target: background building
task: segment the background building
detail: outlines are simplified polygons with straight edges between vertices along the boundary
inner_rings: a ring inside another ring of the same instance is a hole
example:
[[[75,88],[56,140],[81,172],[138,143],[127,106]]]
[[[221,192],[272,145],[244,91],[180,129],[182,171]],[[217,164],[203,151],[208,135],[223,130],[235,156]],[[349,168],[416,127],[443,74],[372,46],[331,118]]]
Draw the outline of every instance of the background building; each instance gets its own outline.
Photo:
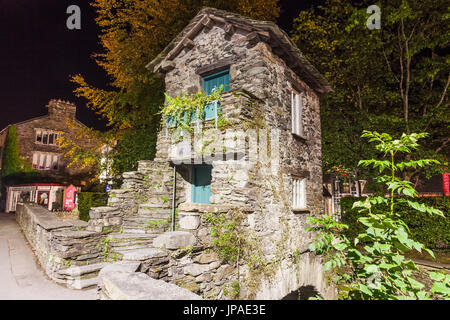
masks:
[[[2,199],[6,200],[7,187],[11,190],[16,190],[15,186],[43,184],[63,186],[74,185],[80,187],[87,187],[94,168],[79,168],[75,166],[69,167],[70,160],[66,158],[58,142],[58,138],[63,134],[69,138],[75,138],[77,130],[82,130],[87,127],[76,119],[76,106],[71,102],[53,99],[47,104],[48,114],[18,123],[9,125],[0,132],[0,170],[3,169],[8,130],[14,125],[17,133],[17,141],[19,157],[28,169],[24,173],[18,172],[2,178]],[[21,198],[21,194],[15,194],[13,198],[17,200],[9,204],[9,208],[14,209],[17,201]],[[85,140],[77,141],[80,145],[88,147],[92,145],[91,141]],[[47,207],[51,208],[51,203],[47,200]],[[31,169],[35,172],[25,173]]]

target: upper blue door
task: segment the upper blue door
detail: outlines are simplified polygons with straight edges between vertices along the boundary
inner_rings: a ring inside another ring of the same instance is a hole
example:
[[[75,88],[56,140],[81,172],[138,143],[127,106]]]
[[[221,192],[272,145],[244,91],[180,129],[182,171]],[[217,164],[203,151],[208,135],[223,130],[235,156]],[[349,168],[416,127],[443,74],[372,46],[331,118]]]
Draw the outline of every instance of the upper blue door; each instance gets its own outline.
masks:
[[[210,204],[210,198],[212,194],[211,191],[211,185],[212,175],[211,177],[212,169],[212,165],[193,165],[192,194],[192,202],[197,203]]]
[[[210,94],[213,92],[214,88],[219,88],[222,84],[224,87],[224,92],[229,91],[230,87],[230,78],[229,71],[228,69],[203,77],[202,80],[202,87],[206,94]]]
[[[223,92],[229,91],[230,87],[230,77],[228,69],[203,77],[202,80],[202,85],[204,92],[208,95],[212,93],[215,88],[219,88],[222,84],[224,87]],[[210,103],[205,106],[204,111],[204,117],[206,120],[210,119],[214,119],[216,115],[215,112],[215,107],[214,103]],[[218,105],[218,109],[221,107]]]

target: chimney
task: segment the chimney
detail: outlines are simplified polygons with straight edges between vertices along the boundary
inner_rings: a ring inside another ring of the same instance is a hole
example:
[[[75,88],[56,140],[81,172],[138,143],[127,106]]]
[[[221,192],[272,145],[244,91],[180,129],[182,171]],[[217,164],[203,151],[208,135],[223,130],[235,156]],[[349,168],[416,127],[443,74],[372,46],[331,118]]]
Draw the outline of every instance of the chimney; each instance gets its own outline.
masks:
[[[65,120],[66,118],[75,119],[76,113],[76,106],[75,104],[68,101],[63,101],[58,99],[51,99],[47,106],[48,110],[48,114],[49,114],[51,118]]]

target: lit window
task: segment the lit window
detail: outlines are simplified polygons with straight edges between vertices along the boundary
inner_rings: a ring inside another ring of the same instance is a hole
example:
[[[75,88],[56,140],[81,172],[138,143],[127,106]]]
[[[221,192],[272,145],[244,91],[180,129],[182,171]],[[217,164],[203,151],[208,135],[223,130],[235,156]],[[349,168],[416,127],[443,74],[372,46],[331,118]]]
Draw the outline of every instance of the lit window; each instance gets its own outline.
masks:
[[[38,168],[39,158],[39,153],[33,153],[32,168],[34,169],[38,169],[39,167]]]
[[[38,130],[36,136],[36,142],[41,143],[42,143],[42,131],[40,130]]]
[[[33,169],[44,170],[58,170],[59,168],[59,155],[50,153],[34,152],[33,155],[32,165]]]
[[[58,168],[59,156],[57,155],[53,155],[53,159],[52,168],[54,170],[58,170]]]

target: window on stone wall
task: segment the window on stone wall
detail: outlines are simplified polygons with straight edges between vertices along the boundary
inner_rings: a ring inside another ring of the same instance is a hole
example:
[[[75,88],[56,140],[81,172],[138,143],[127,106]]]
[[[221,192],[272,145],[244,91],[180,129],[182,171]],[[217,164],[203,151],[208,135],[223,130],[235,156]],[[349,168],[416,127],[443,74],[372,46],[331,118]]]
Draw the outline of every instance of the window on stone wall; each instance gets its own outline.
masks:
[[[304,137],[303,124],[302,120],[303,112],[302,94],[295,91],[292,91],[291,96],[291,108],[292,112],[291,116],[292,120],[292,133],[298,136],[303,137]]]
[[[307,179],[305,178],[301,178],[293,177],[292,180],[292,209],[295,210],[306,210],[307,207],[306,202],[306,185]]]
[[[50,153],[36,152],[34,152],[33,155],[32,161],[32,165],[33,169],[42,170],[58,170],[59,166],[59,155]]]
[[[57,140],[59,138],[59,134],[54,131],[41,129],[37,129],[36,132],[36,138],[35,142],[38,144],[51,145],[58,145]]]

